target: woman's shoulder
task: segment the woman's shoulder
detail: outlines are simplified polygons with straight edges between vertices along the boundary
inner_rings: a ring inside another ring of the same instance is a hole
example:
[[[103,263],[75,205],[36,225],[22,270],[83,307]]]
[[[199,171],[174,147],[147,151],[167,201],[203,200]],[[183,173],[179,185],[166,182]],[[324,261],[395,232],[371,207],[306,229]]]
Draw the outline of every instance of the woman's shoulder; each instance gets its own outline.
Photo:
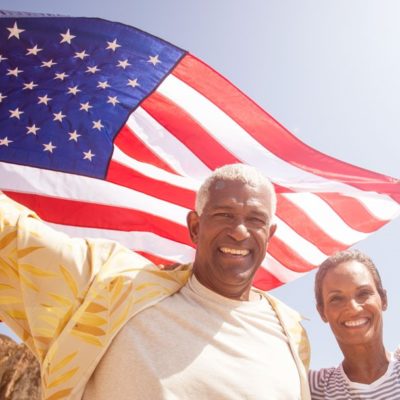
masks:
[[[400,344],[396,349],[393,354],[393,357],[395,361],[400,361]]]
[[[330,367],[328,368],[322,368],[318,370],[309,370],[309,374],[308,374],[310,386],[312,388],[317,388],[326,387],[326,386],[340,378],[340,367]]]

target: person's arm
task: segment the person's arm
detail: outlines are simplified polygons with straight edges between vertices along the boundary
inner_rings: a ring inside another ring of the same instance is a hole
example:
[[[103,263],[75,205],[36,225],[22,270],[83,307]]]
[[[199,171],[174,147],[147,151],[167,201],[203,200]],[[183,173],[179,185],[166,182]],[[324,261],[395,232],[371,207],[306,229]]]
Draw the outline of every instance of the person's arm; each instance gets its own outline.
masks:
[[[88,242],[82,239],[72,239],[65,235],[50,228],[39,219],[36,214],[10,199],[0,191],[0,318],[25,342],[38,358],[42,360],[52,342],[61,331],[83,300],[93,278],[101,266],[114,250],[115,245],[111,244],[105,246],[103,241]]]

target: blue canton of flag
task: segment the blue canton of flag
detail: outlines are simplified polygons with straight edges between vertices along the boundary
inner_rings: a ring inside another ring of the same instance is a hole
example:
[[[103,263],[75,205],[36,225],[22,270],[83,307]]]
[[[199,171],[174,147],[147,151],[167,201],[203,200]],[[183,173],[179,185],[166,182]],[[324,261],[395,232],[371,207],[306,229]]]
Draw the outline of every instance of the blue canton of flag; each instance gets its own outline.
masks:
[[[135,28],[98,19],[57,17],[53,18],[0,18],[0,160],[20,164],[100,178],[104,178],[113,149],[113,139],[130,114],[160,83],[185,53],[176,47]]]

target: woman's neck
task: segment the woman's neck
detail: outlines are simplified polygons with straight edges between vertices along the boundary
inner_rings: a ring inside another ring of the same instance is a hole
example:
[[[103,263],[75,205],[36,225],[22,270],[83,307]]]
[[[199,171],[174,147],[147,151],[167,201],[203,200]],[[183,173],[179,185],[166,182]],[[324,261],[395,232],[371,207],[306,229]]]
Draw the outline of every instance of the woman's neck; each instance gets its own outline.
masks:
[[[359,383],[368,384],[372,383],[378,379],[386,373],[390,359],[390,354],[386,352],[386,351],[382,343],[378,348],[375,345],[372,349],[367,346],[353,346],[348,349],[342,349],[344,355],[344,359],[342,363],[343,369],[350,381]]]

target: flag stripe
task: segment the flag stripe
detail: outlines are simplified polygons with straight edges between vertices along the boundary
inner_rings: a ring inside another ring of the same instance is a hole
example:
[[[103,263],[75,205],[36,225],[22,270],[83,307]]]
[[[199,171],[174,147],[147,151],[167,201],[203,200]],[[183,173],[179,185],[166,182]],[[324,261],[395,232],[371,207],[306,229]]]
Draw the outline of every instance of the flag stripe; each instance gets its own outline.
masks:
[[[15,200],[36,211],[43,219],[49,222],[61,225],[69,225],[107,230],[118,230],[128,232],[137,231],[154,233],[188,246],[192,246],[186,227],[175,223],[164,218],[141,211],[119,207],[83,202],[51,197],[6,191],[5,193]],[[105,213],[111,213],[114,219],[108,220],[104,220]]]
[[[192,55],[186,55],[173,71],[173,75],[206,97],[227,114],[263,146],[281,159],[286,161],[293,165],[300,165],[306,170],[325,178],[337,180],[354,186],[367,191],[376,191],[380,193],[390,193],[396,201],[400,202],[399,184],[390,177],[360,168],[333,158],[319,152],[300,141],[272,117],[215,71]]]

